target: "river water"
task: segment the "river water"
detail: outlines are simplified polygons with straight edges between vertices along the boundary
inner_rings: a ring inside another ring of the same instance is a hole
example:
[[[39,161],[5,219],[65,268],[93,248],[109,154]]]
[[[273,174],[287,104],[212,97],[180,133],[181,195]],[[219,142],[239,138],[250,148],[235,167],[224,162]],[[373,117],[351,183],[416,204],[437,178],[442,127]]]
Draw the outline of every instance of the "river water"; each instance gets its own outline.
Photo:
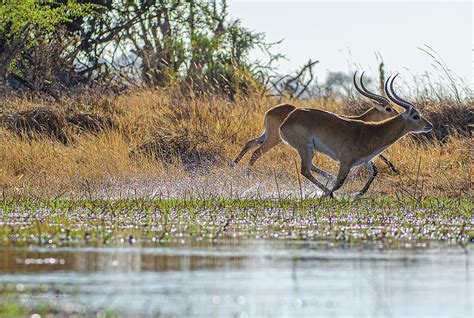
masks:
[[[375,244],[347,244],[327,242],[257,240],[253,241],[225,241],[211,245],[175,246],[169,247],[157,245],[110,247],[77,246],[54,248],[47,247],[11,248],[0,248],[0,296],[13,289],[20,306],[33,307],[46,304],[61,311],[79,313],[107,310],[118,315],[177,317],[184,316],[223,317],[474,317],[474,248],[472,244],[465,249],[457,245],[438,243],[412,245],[382,246]]]

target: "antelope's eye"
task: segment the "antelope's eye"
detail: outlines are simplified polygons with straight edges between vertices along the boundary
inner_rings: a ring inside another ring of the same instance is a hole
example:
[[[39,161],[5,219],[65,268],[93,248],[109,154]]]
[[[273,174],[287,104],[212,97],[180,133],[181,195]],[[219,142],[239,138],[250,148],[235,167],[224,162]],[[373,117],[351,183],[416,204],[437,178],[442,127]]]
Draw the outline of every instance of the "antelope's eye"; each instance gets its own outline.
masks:
[[[415,114],[412,118],[415,120],[419,120],[420,118],[421,117],[417,114]]]
[[[391,108],[387,108],[385,109],[387,112],[391,112],[393,110]]]

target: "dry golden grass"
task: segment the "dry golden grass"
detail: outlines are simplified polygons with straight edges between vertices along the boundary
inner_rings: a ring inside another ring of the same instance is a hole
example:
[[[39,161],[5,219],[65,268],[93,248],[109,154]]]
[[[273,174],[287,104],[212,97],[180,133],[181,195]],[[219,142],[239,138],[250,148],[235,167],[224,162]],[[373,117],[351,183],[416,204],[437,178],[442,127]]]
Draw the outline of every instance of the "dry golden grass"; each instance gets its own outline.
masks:
[[[281,102],[290,102],[299,107],[313,107],[341,113],[348,110],[347,104],[330,100],[292,101],[255,96],[231,101],[214,96],[195,96],[185,97],[170,89],[137,91],[117,97],[94,94],[85,94],[74,99],[64,99],[60,104],[28,99],[10,99],[3,102],[3,108],[7,113],[46,106],[63,115],[73,111],[86,111],[112,118],[117,125],[117,129],[91,134],[81,132],[65,127],[66,135],[71,142],[67,145],[44,138],[26,140],[5,129],[0,129],[0,185],[6,193],[23,193],[57,195],[61,194],[78,195],[97,193],[120,194],[124,191],[142,193],[140,189],[148,188],[149,192],[184,194],[189,192],[221,195],[227,193],[243,195],[251,188],[261,195],[278,189],[279,195],[299,193],[298,177],[295,168],[296,155],[290,147],[283,144],[270,152],[256,163],[254,174],[249,178],[245,177],[243,169],[231,170],[228,165],[238,153],[246,141],[259,135],[262,131],[263,114],[269,108]],[[381,161],[375,161],[381,172],[367,195],[382,193],[416,196],[447,196],[470,195],[472,190],[472,139],[452,134],[445,143],[431,142],[420,143],[408,136],[387,150],[386,155],[401,171],[401,175],[393,175]],[[130,152],[158,137],[163,140],[160,145],[172,154],[174,149],[192,146],[197,153],[213,154],[216,159],[214,163],[196,171],[195,167],[185,169],[181,162],[186,155],[176,155],[166,162],[143,156],[130,156]],[[363,169],[359,169],[341,190],[348,193],[360,188],[368,175]],[[337,165],[325,156],[320,155],[315,158],[317,165],[336,173]],[[302,179],[305,194],[316,190],[312,184]],[[245,156],[240,165],[244,167],[249,158]],[[424,108],[427,113],[430,109],[430,105],[425,103]],[[187,140],[193,141],[185,144],[177,144]]]

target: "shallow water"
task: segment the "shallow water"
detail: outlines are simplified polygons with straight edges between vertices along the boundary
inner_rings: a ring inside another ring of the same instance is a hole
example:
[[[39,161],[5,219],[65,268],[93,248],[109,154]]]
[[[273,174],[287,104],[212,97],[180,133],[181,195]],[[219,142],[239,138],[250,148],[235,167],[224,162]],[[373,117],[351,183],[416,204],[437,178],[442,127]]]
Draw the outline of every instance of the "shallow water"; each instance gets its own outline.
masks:
[[[80,313],[103,309],[131,316],[142,315],[224,317],[302,317],[306,316],[355,317],[474,317],[474,293],[474,248],[471,244],[466,251],[458,246],[439,243],[413,246],[408,245],[391,249],[371,244],[348,245],[342,243],[318,242],[284,242],[268,240],[253,241],[228,241],[213,245],[163,247],[159,246],[99,247],[69,247],[53,248],[41,247],[19,248],[4,248],[0,250],[0,292],[4,293],[10,289],[16,290],[15,296],[23,307],[46,303],[61,310]]]

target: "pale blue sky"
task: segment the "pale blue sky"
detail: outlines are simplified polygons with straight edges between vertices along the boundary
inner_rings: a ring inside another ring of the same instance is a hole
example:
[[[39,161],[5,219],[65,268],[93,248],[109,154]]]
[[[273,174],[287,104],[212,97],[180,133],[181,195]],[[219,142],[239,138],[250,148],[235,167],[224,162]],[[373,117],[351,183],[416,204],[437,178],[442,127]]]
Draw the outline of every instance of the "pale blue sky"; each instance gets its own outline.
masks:
[[[426,44],[435,49],[453,72],[462,78],[473,88],[473,27],[472,18],[474,9],[471,1],[356,1],[320,1],[228,0],[230,15],[242,20],[244,26],[266,33],[268,41],[285,40],[273,50],[284,53],[289,61],[281,61],[279,67],[282,73],[295,69],[310,58],[321,61],[316,67],[319,78],[323,80],[328,71],[345,71],[359,69],[375,72],[377,65],[376,51],[381,54],[388,70],[399,72],[406,80],[427,72],[431,72],[435,82],[438,72],[432,65],[434,60],[418,49]],[[255,58],[261,57],[260,53],[256,52],[251,55]]]

